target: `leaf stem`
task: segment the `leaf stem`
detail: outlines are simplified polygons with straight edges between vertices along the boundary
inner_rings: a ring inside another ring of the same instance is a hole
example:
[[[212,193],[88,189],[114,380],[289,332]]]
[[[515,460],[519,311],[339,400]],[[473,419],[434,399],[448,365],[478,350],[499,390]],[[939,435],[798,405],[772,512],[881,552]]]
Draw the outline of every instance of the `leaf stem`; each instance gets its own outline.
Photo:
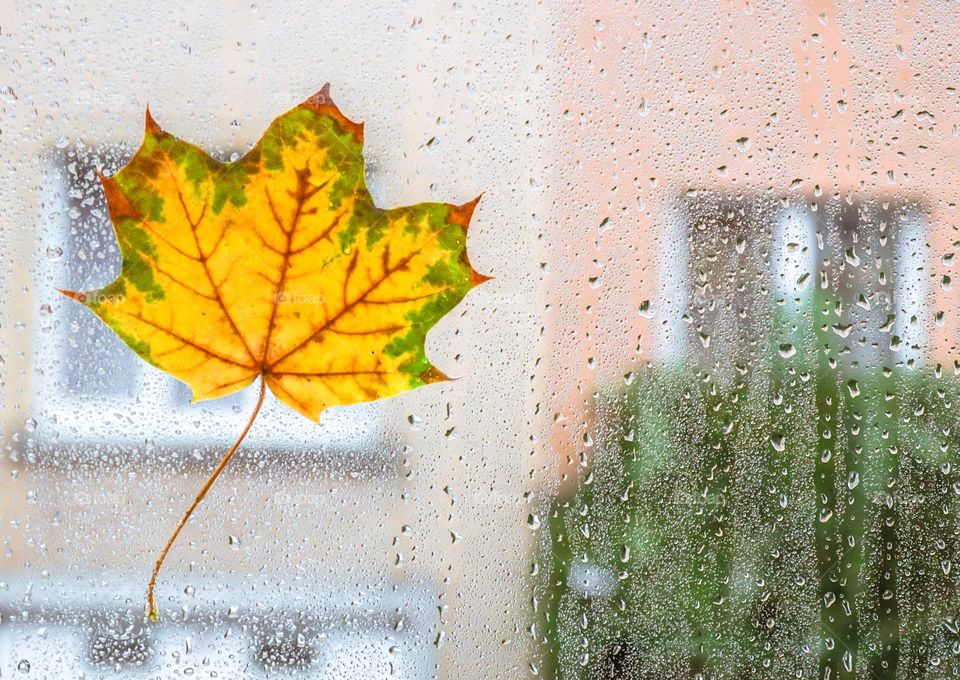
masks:
[[[149,582],[147,596],[147,615],[150,620],[155,622],[159,620],[159,611],[155,602],[154,593],[157,578],[166,557],[169,551],[194,511],[212,487],[234,455],[250,429],[260,410],[264,400],[266,383],[262,375],[258,399],[255,407],[245,427],[237,439],[220,461],[217,467],[206,481],[190,506],[181,518],[160,554],[156,562]]]

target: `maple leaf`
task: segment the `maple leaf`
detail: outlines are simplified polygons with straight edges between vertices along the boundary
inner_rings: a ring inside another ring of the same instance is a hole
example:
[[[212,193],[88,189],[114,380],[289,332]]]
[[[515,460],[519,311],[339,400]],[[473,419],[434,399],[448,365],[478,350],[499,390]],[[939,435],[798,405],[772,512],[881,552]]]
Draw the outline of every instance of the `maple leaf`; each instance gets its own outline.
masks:
[[[147,109],[144,141],[133,158],[111,178],[100,177],[123,258],[119,278],[99,291],[61,291],[86,306],[144,360],[188,384],[196,401],[230,395],[261,379],[258,401],[243,432],[227,452],[175,529],[156,563],[148,589],[148,615],[155,620],[158,614],[153,595],[157,574],[179,532],[236,451],[260,410],[267,387],[282,402],[314,421],[328,407],[385,398],[422,385],[447,379],[425,356],[425,334],[476,285],[487,279],[471,268],[466,249],[467,228],[479,197],[462,205],[427,203],[389,209],[377,208],[365,185],[363,127],[342,115],[325,88],[272,122],[256,145],[236,162],[222,163],[160,128]]]

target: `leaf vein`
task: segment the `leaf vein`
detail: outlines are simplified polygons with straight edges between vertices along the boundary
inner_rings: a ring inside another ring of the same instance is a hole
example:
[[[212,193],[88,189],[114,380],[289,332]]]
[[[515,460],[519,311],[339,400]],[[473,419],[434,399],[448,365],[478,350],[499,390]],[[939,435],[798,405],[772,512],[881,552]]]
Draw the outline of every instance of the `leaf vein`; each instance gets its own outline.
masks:
[[[254,365],[246,364],[240,362],[233,358],[217,352],[156,323],[138,314],[117,308],[116,311],[120,313],[128,316],[175,339],[180,342],[210,356],[227,363],[245,368],[253,369],[258,368]]]

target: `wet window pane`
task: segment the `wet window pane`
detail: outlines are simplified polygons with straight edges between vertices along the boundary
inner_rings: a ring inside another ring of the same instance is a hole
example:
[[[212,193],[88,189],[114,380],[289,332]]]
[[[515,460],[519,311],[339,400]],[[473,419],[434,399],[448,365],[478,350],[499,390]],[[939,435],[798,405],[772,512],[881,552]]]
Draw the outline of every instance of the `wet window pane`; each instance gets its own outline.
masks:
[[[956,18],[948,6],[857,6],[834,3],[690,4],[659,2],[622,6],[586,2],[564,16],[558,105],[546,214],[557,232],[547,242],[550,343],[546,355],[547,446],[558,466],[558,487],[540,523],[538,601],[543,674],[566,678],[951,677],[957,673],[956,482],[957,377],[951,278],[955,240],[953,65],[943,28]]]
[[[941,678],[960,674],[958,410],[960,376],[953,276],[957,239],[957,60],[954,47],[959,8],[950,3],[602,2],[198,3],[10,3],[0,8],[0,241],[4,267],[0,276],[0,677],[665,678]],[[476,288],[428,334],[427,355],[451,380],[369,403],[330,408],[316,424],[269,396],[247,439],[174,545],[157,585],[160,622],[145,618],[146,587],[158,550],[256,406],[256,389],[193,404],[190,388],[140,359],[94,316],[56,291],[100,288],[116,278],[122,260],[98,176],[116,173],[138,150],[147,106],[162,127],[226,162],[247,152],[273,119],[328,83],[337,105],[364,127],[365,180],[378,207],[465,202],[483,192],[468,235],[470,262],[491,280]]]

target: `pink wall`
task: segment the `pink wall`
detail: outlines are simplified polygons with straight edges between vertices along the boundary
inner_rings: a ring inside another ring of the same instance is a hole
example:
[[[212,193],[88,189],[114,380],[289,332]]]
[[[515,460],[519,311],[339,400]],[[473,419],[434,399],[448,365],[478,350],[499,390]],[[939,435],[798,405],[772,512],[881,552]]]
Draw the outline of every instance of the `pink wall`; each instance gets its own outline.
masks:
[[[950,271],[941,260],[956,239],[958,92],[950,74],[960,73],[960,58],[955,49],[960,6],[939,2],[691,2],[658,0],[631,4],[589,1],[562,7],[555,18],[570,30],[556,50],[558,81],[551,146],[556,151],[546,190],[548,219],[558,222],[569,239],[548,245],[553,266],[550,387],[563,384],[563,393],[548,393],[555,445],[564,454],[582,450],[584,432],[590,430],[592,392],[598,385],[617,381],[631,364],[664,356],[674,339],[663,336],[661,313],[648,320],[635,313],[642,300],[665,301],[661,285],[664,267],[682,263],[685,252],[666,240],[677,199],[689,188],[750,192],[799,201],[815,196],[907,196],[921,201],[928,213],[927,237],[929,309],[945,312],[943,326],[928,324],[926,352],[933,361],[952,364],[957,355],[956,290],[943,290],[940,279]]]

